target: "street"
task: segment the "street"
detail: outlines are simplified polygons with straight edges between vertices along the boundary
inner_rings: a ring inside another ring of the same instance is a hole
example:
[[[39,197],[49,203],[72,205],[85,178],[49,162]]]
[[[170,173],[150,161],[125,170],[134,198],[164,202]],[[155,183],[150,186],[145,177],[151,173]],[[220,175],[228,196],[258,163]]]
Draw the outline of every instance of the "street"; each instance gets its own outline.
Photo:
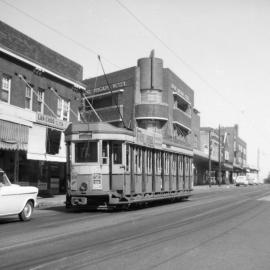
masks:
[[[259,186],[220,188],[196,190],[189,200],[177,203],[159,205],[142,209],[115,212],[66,210],[63,206],[44,209],[36,209],[33,218],[30,222],[20,222],[16,216],[0,218],[0,269],[130,269],[208,269],[269,269],[270,263],[270,236],[269,232],[270,224],[270,185],[261,185]]]

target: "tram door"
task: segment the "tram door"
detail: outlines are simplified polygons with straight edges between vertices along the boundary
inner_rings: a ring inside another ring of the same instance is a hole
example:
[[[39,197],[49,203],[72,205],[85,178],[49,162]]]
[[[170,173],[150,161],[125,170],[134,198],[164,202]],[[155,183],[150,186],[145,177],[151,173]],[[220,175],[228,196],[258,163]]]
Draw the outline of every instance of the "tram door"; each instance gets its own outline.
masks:
[[[124,172],[125,166],[123,166],[123,159],[122,142],[120,141],[107,141],[108,147],[108,154],[109,176],[109,180],[110,190],[117,191],[123,191],[124,187]],[[105,141],[102,143],[104,144],[107,142]]]

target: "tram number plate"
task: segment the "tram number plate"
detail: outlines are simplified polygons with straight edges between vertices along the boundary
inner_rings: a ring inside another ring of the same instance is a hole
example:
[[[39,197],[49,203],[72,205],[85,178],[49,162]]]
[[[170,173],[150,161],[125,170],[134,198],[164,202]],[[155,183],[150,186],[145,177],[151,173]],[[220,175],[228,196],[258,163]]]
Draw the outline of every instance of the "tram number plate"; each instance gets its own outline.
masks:
[[[102,188],[102,178],[101,174],[93,174],[93,189],[97,190],[101,190]]]

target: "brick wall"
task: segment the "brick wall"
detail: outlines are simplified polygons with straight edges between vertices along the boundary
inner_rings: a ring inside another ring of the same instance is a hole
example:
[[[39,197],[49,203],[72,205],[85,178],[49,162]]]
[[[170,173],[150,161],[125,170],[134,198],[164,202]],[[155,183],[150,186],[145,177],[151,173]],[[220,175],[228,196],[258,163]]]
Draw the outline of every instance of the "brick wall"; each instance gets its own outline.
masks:
[[[19,55],[20,55],[34,62],[59,74],[67,77],[74,80],[81,81],[82,79],[83,70],[82,66],[52,50],[31,38],[13,28],[6,24],[0,21],[0,45]]]
[[[33,70],[17,61],[0,53],[0,79],[2,78],[2,74],[5,74],[11,77],[11,93],[10,104],[21,108],[25,108],[25,92],[26,86],[25,82],[20,79],[16,74],[22,74],[26,79],[32,86],[35,91],[36,91],[40,88],[44,89],[44,100],[47,105],[56,113],[57,105],[57,97],[48,87],[52,87],[57,90],[57,92],[60,96],[66,100],[70,101],[71,107],[72,110],[77,113],[80,102],[80,94],[73,91],[71,87],[66,84],[61,82],[57,80],[53,80],[45,76],[39,76],[33,72]],[[37,112],[37,97],[33,92],[33,106],[32,110]],[[53,116],[53,115],[44,105],[44,114],[48,115]],[[77,121],[76,117],[71,113],[70,118],[71,121]]]

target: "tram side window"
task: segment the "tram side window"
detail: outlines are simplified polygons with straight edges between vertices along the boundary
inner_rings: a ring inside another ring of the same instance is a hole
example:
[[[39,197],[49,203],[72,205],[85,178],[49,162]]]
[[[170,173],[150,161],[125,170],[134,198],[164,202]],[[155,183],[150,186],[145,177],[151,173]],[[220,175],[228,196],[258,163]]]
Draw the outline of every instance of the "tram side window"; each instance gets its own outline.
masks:
[[[140,148],[138,148],[137,152],[138,150],[138,172],[141,172],[142,170],[142,149]]]
[[[79,163],[90,162],[97,162],[98,160],[98,156],[97,154],[98,150],[97,146],[97,142],[91,142],[87,141],[89,142],[79,142],[75,143],[75,162]]]
[[[149,151],[147,151],[148,161],[148,173],[152,173],[152,153],[149,149]]]
[[[172,170],[172,171],[175,176],[176,174],[176,169],[177,159],[177,155],[175,154],[173,154]]]
[[[161,152],[156,152],[156,172],[160,174],[161,172]]]
[[[122,164],[122,143],[113,143],[112,149],[113,155],[113,163],[116,164]]]
[[[108,162],[108,143],[107,141],[103,141],[102,144],[102,162],[103,164],[107,164]]]
[[[130,157],[130,147],[127,143],[126,148],[126,171],[129,171]]]
[[[168,176],[169,172],[169,164],[170,160],[169,162],[170,154],[166,153],[165,153],[164,157],[165,155],[165,174],[167,174]]]

